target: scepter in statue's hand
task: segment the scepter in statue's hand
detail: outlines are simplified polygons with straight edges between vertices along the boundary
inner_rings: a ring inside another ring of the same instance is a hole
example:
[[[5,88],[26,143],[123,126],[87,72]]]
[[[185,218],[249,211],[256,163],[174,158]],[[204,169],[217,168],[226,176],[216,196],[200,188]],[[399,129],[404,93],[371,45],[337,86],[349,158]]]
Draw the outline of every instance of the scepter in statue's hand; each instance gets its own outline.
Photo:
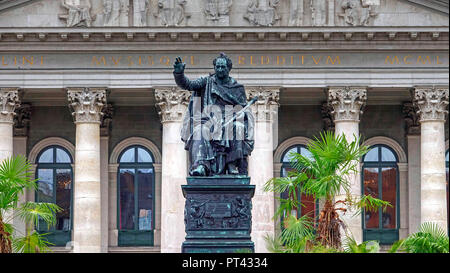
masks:
[[[175,61],[174,66],[173,64],[174,68],[174,72],[176,73],[180,73],[179,74],[183,73],[186,65],[185,62],[184,64],[180,56],[178,56]]]

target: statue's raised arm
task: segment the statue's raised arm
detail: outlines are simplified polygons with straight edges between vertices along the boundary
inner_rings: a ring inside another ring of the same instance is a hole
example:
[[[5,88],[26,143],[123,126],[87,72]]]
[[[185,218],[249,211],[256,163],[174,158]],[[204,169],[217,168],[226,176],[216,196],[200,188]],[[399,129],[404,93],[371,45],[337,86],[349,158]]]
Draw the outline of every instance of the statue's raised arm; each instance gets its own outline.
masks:
[[[175,59],[174,66],[174,70],[173,72],[176,84],[181,88],[185,90],[194,91],[199,91],[205,88],[206,84],[206,78],[200,78],[196,80],[191,81],[184,75],[184,71],[187,64],[183,62],[181,57],[179,56]]]

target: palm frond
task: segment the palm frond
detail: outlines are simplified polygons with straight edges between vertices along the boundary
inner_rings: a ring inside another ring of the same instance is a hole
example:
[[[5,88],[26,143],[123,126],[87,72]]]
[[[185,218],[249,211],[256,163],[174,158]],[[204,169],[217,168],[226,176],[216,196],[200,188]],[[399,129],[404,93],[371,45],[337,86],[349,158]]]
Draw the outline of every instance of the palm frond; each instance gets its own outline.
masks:
[[[402,242],[406,252],[411,253],[449,253],[449,238],[444,230],[439,226],[436,223],[426,222],[421,224],[417,233],[414,233],[409,236]]]
[[[35,227],[39,225],[39,220],[42,219],[46,223],[48,230],[52,226],[56,225],[56,219],[55,214],[62,210],[58,205],[51,203],[42,203],[28,202],[23,204],[18,208],[17,212],[19,217],[26,223],[34,223]]]
[[[45,236],[49,233],[41,234],[37,233],[39,232],[34,231],[26,236],[13,239],[12,243],[13,251],[16,253],[42,253],[49,252],[52,250],[48,247],[54,244],[47,241]]]

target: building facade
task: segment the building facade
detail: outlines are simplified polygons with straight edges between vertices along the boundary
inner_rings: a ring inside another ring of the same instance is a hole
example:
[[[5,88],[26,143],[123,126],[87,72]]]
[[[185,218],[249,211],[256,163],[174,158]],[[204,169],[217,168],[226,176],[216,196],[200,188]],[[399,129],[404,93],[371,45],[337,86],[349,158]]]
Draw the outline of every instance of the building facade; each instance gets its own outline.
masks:
[[[249,175],[257,190],[253,199],[252,239],[257,252],[267,252],[263,236],[280,232],[280,221],[273,218],[277,200],[275,194],[262,191],[264,183],[272,177],[285,175],[289,169],[288,150],[307,154],[306,144],[324,130],[332,130],[349,138],[360,135],[371,150],[360,162],[361,172],[352,179],[352,193],[370,194],[391,202],[393,208],[357,217],[343,216],[357,241],[374,239],[389,244],[416,231],[422,222],[436,222],[448,231],[448,196],[449,10],[448,1],[358,0],[102,0],[0,0],[0,160],[19,154],[26,155],[33,165],[39,190],[25,194],[21,201],[55,202],[63,208],[49,240],[57,245],[53,250],[67,252],[180,252],[184,236],[184,199],[180,186],[186,183],[188,161],[179,132],[191,93],[177,88],[172,75],[174,58],[181,56],[186,64],[186,75],[192,79],[212,72],[212,60],[222,51],[233,59],[232,76],[245,86],[248,97],[260,96],[253,109],[256,118],[254,151],[249,159]],[[304,213],[316,213],[320,205],[305,197]],[[25,225],[17,221],[16,226],[25,231]]]

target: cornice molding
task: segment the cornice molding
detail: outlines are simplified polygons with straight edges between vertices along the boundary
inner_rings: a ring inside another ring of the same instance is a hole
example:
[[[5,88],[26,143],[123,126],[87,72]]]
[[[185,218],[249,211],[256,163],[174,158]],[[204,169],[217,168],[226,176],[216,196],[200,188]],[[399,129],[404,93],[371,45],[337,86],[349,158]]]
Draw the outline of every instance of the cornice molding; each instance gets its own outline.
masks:
[[[122,42],[126,43],[141,42],[195,42],[204,41],[227,42],[259,42],[263,41],[270,42],[292,42],[297,41],[307,43],[318,41],[325,41],[329,42],[338,41],[342,42],[363,41],[384,41],[397,42],[413,41],[417,42],[424,41],[448,41],[449,27],[300,27],[195,27],[185,27],[181,28],[167,27],[157,27],[137,28],[133,27],[113,28],[96,27],[84,28],[0,28],[0,43],[29,43],[80,42],[84,43],[95,42]]]

